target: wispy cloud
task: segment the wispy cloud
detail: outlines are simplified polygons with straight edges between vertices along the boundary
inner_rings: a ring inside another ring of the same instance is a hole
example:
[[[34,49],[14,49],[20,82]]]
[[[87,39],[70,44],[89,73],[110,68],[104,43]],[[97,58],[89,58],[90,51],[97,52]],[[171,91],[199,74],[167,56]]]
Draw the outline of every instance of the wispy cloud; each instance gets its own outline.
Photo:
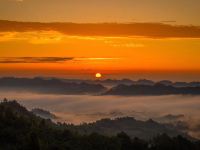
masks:
[[[75,58],[71,57],[0,57],[0,63],[6,63],[4,64],[9,63],[60,63],[73,60]]]
[[[22,63],[64,63],[70,61],[112,61],[121,59],[123,58],[96,58],[80,57],[0,57],[0,63],[3,64],[8,64],[15,63],[13,64]]]

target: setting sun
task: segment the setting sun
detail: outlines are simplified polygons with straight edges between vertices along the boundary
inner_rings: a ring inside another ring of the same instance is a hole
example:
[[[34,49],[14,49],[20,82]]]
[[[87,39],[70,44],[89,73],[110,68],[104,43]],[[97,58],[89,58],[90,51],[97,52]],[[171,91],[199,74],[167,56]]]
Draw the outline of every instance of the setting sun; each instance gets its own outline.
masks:
[[[97,78],[101,78],[102,76],[102,74],[100,73],[96,73],[95,76]]]

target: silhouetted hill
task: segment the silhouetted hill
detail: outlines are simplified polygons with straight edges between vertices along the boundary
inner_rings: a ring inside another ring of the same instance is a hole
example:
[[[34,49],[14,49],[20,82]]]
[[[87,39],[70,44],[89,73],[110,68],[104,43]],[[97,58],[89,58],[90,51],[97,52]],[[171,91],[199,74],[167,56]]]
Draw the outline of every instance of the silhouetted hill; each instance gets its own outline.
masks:
[[[128,79],[116,80],[118,79],[113,79],[97,80],[89,80],[73,79],[61,79],[62,81],[67,82],[72,82],[79,83],[83,82],[91,84],[100,84],[107,87],[111,87],[116,86],[120,84],[123,84],[130,85],[135,83],[135,81]]]
[[[135,85],[154,85],[156,83],[154,81],[143,79],[139,79],[141,80],[135,81]]]
[[[45,119],[56,119],[57,117],[57,116],[48,111],[38,108],[35,108],[30,111],[37,116],[38,116]]]
[[[200,87],[200,82],[188,82],[190,83],[184,82],[175,82],[174,84],[173,82],[173,86],[178,87]]]
[[[160,84],[162,84],[168,86],[172,86],[173,84],[173,82],[168,80],[163,80],[158,82]]]
[[[185,116],[182,114],[175,115],[169,114],[167,115],[166,115],[159,117],[155,118],[155,120],[163,123],[172,123],[182,121],[180,120],[184,119]]]
[[[115,87],[114,87],[106,92],[105,95],[165,95],[182,94],[199,95],[200,93],[200,87],[177,87],[169,86],[157,83],[158,84],[150,85],[124,85],[122,84]]]
[[[81,82],[82,83],[68,82],[64,82],[58,79],[51,79],[35,78],[31,79],[27,78],[15,78],[9,77],[11,78],[0,78],[0,89],[3,90],[8,90],[12,91],[12,90],[16,91],[20,90],[21,91],[28,91],[42,93],[61,94],[97,94],[102,92],[106,90],[107,89],[103,86],[99,84],[92,84]]]
[[[77,95],[84,94],[93,94],[98,95],[104,93],[104,95],[160,95],[179,94],[183,94],[200,95],[200,82],[173,82],[166,80],[155,82],[150,80],[142,79],[137,81],[129,80],[130,79],[116,80],[109,79],[103,80],[91,80],[69,79],[45,78],[39,78],[41,77],[33,78],[22,78],[7,77],[3,78],[0,78],[0,91],[24,91],[40,93],[53,94],[73,94]],[[105,88],[109,87],[110,89]]]
[[[104,86],[110,86],[108,87],[116,86],[121,84],[128,85],[152,85],[150,86],[157,84],[162,84],[167,86],[180,87],[200,87],[200,82],[173,82],[169,80],[163,80],[156,82],[151,80],[143,79],[136,80],[136,81],[128,79],[124,79],[120,80],[114,79],[96,80],[89,80],[73,79],[60,79],[65,82],[70,82],[81,83],[83,82],[93,84],[102,84]]]
[[[13,113],[18,116],[22,116],[31,117],[29,118],[36,117],[31,113],[26,109],[26,108],[21,105],[16,101],[15,100],[13,101],[9,101],[6,99],[5,98],[1,104],[0,102],[0,110],[1,110],[0,112],[2,112],[6,110],[13,112]]]
[[[186,137],[190,137],[188,136],[180,131],[179,131],[172,126],[168,126],[164,124],[160,124],[152,120],[144,121],[135,120],[134,118],[130,117],[126,117],[124,118],[119,118],[111,120],[112,119],[104,119],[97,121],[93,123],[83,124],[79,126],[70,126],[69,130],[70,129],[72,129],[77,131],[80,133],[85,134],[89,134],[95,132],[101,134],[107,135],[108,136],[112,136],[116,135],[121,132],[123,132],[130,136],[130,137],[135,138],[133,137],[138,137],[142,139],[151,139],[157,135],[165,133],[172,137],[179,135],[182,135]]]

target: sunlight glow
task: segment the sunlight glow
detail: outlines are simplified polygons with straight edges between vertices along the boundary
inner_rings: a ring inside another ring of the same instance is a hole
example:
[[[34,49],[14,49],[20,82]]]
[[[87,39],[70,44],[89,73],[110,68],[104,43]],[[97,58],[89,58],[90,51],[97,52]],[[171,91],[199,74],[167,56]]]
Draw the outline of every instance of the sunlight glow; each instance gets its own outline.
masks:
[[[97,78],[101,78],[102,76],[102,74],[100,73],[96,73],[95,77]]]

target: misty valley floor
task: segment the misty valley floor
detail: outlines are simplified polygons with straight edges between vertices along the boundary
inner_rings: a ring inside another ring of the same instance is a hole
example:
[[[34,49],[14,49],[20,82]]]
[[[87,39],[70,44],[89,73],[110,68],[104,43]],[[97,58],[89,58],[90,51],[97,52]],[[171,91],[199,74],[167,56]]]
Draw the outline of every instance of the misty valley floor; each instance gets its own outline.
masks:
[[[54,121],[68,122],[67,123],[79,124],[85,122],[92,122],[103,118],[107,118],[126,117],[126,116],[133,117],[140,120],[147,120],[151,118],[157,121],[167,123],[182,121],[186,123],[189,127],[189,134],[195,137],[200,137],[200,129],[198,128],[199,124],[200,116],[199,118],[200,110],[200,96],[183,96],[179,95],[177,96],[173,95],[165,96],[131,96],[127,97],[123,96],[93,96],[83,95],[79,96],[73,95],[64,95],[36,94],[28,93],[4,92],[0,92],[0,97],[2,100],[5,96],[9,99],[15,99],[23,105],[29,109],[36,108],[41,108],[49,111],[53,113],[59,118]],[[163,119],[163,116],[166,116],[171,114],[172,118]]]

